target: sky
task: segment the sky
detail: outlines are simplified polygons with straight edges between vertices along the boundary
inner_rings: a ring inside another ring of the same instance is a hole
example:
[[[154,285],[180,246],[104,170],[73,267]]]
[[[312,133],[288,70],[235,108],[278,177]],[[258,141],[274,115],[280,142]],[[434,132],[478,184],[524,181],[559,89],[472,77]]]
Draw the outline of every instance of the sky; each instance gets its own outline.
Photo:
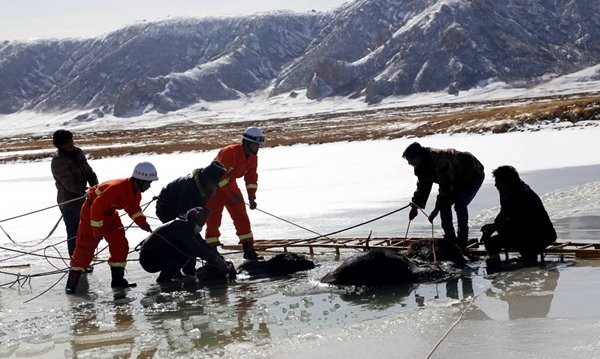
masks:
[[[329,11],[346,2],[350,2],[354,0],[303,0],[299,1],[279,0],[262,0],[258,1],[240,0],[168,0],[59,0],[0,0],[0,40],[26,40],[38,38],[89,37],[100,35],[140,21],[160,20],[177,17],[236,16],[278,10],[305,12],[313,10],[320,11]]]

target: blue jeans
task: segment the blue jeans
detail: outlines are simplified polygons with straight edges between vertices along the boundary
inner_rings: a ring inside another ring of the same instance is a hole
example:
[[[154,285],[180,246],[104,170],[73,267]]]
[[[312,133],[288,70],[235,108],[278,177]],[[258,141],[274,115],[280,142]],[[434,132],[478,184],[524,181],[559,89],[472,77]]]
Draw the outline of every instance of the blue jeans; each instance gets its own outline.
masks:
[[[453,222],[453,217],[451,209],[452,205],[449,205],[440,209],[440,215],[441,223],[444,233],[444,238],[454,240],[458,237],[459,240],[467,240],[469,231],[468,222],[469,216],[467,207],[473,199],[483,183],[484,177],[483,175],[482,177],[474,180],[464,189],[456,194],[454,198],[454,207],[457,217],[458,234],[455,233]]]
[[[66,229],[67,233],[67,244],[69,256],[70,256],[74,253],[76,242],[77,233],[80,219],[80,208],[70,206],[64,208],[60,206],[60,210],[62,214]]]

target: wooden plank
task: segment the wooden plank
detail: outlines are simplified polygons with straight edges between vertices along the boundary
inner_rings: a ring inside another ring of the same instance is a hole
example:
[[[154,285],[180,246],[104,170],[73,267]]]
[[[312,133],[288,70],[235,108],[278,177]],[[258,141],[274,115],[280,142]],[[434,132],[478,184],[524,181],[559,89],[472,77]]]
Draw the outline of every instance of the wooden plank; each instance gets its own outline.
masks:
[[[255,240],[254,244],[256,249],[266,251],[277,248],[281,248],[285,251],[292,249],[298,249],[305,248],[309,250],[311,254],[314,254],[316,249],[331,250],[335,250],[337,254],[342,250],[364,250],[368,241],[369,248],[386,248],[404,253],[412,243],[422,240],[432,238],[414,238],[377,237],[367,240],[367,238],[324,238],[292,240],[283,239],[263,240]],[[545,255],[566,255],[570,254],[574,255],[578,258],[600,258],[600,243],[576,243],[569,241],[559,242],[545,250]],[[478,239],[470,239],[467,246],[467,253],[477,256],[485,255],[486,253],[484,246],[478,243]],[[241,249],[241,245],[225,245],[223,249],[237,250]],[[516,250],[508,250],[509,253],[516,253]]]

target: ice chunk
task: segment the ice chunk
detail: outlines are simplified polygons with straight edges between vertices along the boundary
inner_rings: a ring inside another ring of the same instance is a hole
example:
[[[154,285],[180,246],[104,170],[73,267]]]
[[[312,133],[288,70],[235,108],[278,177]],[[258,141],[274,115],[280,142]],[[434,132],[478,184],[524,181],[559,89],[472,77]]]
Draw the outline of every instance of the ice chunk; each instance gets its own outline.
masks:
[[[105,346],[101,348],[96,348],[88,350],[80,351],[76,354],[78,359],[111,359],[117,357],[129,357],[132,351],[132,345],[126,344],[122,344],[124,345]]]
[[[182,323],[181,319],[173,319],[171,320],[167,320],[163,321],[163,327],[166,329],[181,329],[182,327]]]
[[[197,328],[195,328],[191,330],[186,334],[192,339],[196,339],[197,340],[201,338],[201,331]]]
[[[44,354],[54,349],[55,346],[53,342],[46,342],[44,343],[35,344],[29,343],[21,343],[15,353],[15,357],[30,357]]]
[[[210,322],[210,318],[206,315],[199,315],[195,316],[191,316],[190,315],[189,320],[192,324],[192,325],[197,326],[205,324],[207,324]]]
[[[11,345],[4,345],[0,346],[0,358],[7,358],[11,356],[14,353],[18,346],[18,344],[13,344]]]
[[[132,331],[113,332],[91,335],[79,335],[74,337],[73,341],[77,344],[91,344],[108,342],[121,340],[132,339],[136,337],[138,333],[132,330]]]

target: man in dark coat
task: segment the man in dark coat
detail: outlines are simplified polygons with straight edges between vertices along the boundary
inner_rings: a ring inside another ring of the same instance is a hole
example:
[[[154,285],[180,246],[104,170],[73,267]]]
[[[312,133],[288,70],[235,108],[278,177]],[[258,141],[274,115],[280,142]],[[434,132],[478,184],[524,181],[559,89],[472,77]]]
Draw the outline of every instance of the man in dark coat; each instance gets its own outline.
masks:
[[[216,267],[219,271],[226,273],[229,269],[228,265],[221,256],[212,249],[199,234],[208,217],[208,210],[200,207],[189,209],[184,218],[178,218],[159,227],[141,243],[139,261],[143,269],[150,273],[160,272],[156,282],[161,283],[169,282],[181,275],[181,270],[190,267],[189,262],[195,263],[197,257],[201,258],[206,261],[208,265]]]
[[[435,149],[427,147],[423,147],[415,141],[405,149],[403,156],[413,168],[418,179],[416,190],[411,201],[412,206],[409,216],[410,221],[417,216],[419,207],[424,209],[434,182],[440,185],[435,205],[428,218],[431,223],[439,213],[441,218],[441,223],[444,233],[444,238],[456,243],[461,247],[466,246],[468,239],[468,206],[480,188],[484,179],[484,167],[471,153],[458,151],[453,149]],[[453,223],[452,204],[456,212],[458,231],[456,234]]]
[[[209,166],[193,170],[191,174],[176,179],[165,186],[159,194],[156,206],[156,213],[158,218],[164,223],[171,221],[180,216],[185,215],[188,210],[197,207],[204,207],[209,198],[213,195],[220,179],[226,171],[222,164],[217,161],[213,161]]]
[[[57,191],[57,200],[65,225],[67,233],[67,244],[69,256],[74,253],[77,232],[80,219],[80,214],[81,208],[85,199],[83,198],[88,184],[91,187],[99,183],[95,173],[88,163],[84,153],[80,148],[74,146],[73,135],[70,131],[61,129],[54,132],[53,137],[53,145],[57,148],[57,152],[53,156],[51,162],[51,171],[54,178]]]
[[[206,167],[193,170],[191,174],[176,179],[165,186],[159,194],[156,206],[156,213],[161,222],[166,223],[174,220],[179,217],[185,217],[188,210],[198,207],[205,207],[206,203],[214,194],[221,177],[225,174],[226,170],[220,162],[216,161],[212,161],[210,165]],[[195,275],[195,261],[188,261],[183,270],[184,274],[189,275]],[[216,247],[210,246],[214,253],[218,254]],[[204,241],[198,233],[200,240]]]
[[[489,256],[488,266],[496,266],[500,264],[499,251],[504,248],[516,248],[520,253],[524,264],[536,264],[537,256],[549,245],[553,244],[558,236],[540,198],[530,187],[521,180],[516,169],[511,166],[501,166],[493,171],[495,185],[499,192],[501,209],[494,222],[483,226],[481,230],[483,234],[482,238]],[[496,231],[497,235],[491,236]]]

